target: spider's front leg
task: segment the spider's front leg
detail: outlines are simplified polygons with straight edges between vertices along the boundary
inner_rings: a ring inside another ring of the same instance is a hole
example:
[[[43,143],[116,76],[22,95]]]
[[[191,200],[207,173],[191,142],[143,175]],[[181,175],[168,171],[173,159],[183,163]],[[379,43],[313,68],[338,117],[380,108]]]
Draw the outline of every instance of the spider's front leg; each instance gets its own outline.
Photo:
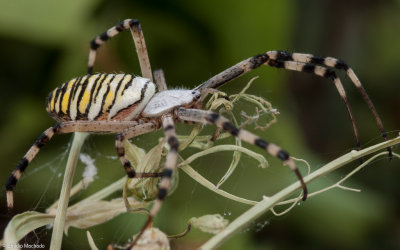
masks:
[[[125,30],[130,29],[135,45],[137,54],[139,59],[140,67],[142,72],[142,76],[151,80],[153,80],[151,69],[150,62],[144,37],[139,20],[135,19],[127,19],[112,27],[105,32],[99,35],[92,40],[90,44],[91,49],[90,50],[88,64],[88,74],[92,74],[96,56],[97,54],[97,49],[103,44],[111,38],[115,36],[121,32]]]
[[[189,121],[201,123],[207,123],[215,125],[220,128],[228,132],[232,135],[237,137],[241,140],[253,145],[255,145],[267,151],[271,155],[278,158],[283,161],[283,164],[288,166],[294,171],[300,182],[303,190],[303,201],[305,201],[308,193],[307,188],[299,171],[295,163],[288,153],[275,144],[266,141],[246,130],[237,128],[226,118],[216,113],[210,111],[206,111],[197,109],[191,109],[179,108],[175,113],[177,117],[181,120],[185,121]]]
[[[340,70],[344,70],[361,94],[375,118],[377,124],[381,132],[382,137],[387,141],[387,136],[380,117],[366,91],[352,69],[343,61],[335,58],[315,56],[311,54],[299,53],[291,53],[280,51],[267,51],[269,52],[246,59],[214,76],[194,89],[200,90],[207,88],[217,88],[232,80],[245,74],[246,73],[263,65],[290,70],[310,73],[327,78],[333,81],[337,90],[344,102],[351,120],[358,148],[360,149],[360,142],[357,127],[343,86],[334,69]],[[391,148],[388,148],[389,156],[392,156]]]

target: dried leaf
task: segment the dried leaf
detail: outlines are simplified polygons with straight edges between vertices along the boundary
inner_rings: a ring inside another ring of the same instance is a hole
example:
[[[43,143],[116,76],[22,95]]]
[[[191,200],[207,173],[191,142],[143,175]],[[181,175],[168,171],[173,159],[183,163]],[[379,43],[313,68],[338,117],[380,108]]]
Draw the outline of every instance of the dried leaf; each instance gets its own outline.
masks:
[[[30,232],[40,227],[53,223],[55,215],[45,214],[33,211],[28,211],[30,212],[25,212],[21,214],[14,216],[8,224],[4,232],[4,237],[3,242],[6,249],[14,249],[10,246],[17,244],[19,240],[20,240],[26,235]]]
[[[165,140],[162,140],[146,154],[141,156],[131,154],[131,152],[135,152],[139,150],[135,145],[128,143],[124,144],[127,150],[126,155],[129,160],[136,163],[136,165],[134,168],[137,173],[156,173],[161,172],[164,166],[165,157],[163,157],[163,152],[164,148]],[[126,189],[128,196],[133,196],[136,200],[141,201],[151,201],[155,199],[157,195],[158,185],[160,178],[134,178],[132,179],[127,179],[126,184]],[[169,194],[171,194],[177,185],[177,171],[174,171],[171,187]]]
[[[170,248],[169,241],[167,235],[158,229],[153,227],[154,228],[149,228],[145,230],[142,236],[138,240],[136,245],[131,248],[131,250],[169,250]],[[136,238],[136,234],[133,238],[134,239]]]
[[[198,218],[192,217],[189,221],[194,229],[195,228],[196,228],[204,232],[210,233],[212,234],[216,234],[223,230],[229,224],[228,220],[223,218],[220,214],[214,214],[212,215],[205,215]]]
[[[122,213],[126,212],[126,208],[121,197],[110,201],[98,200],[84,200],[68,208],[66,217],[66,221],[64,231],[67,235],[68,229],[71,226],[77,228],[85,229],[96,225],[101,224],[117,216]],[[130,202],[133,207],[138,208],[142,208],[147,206],[147,203],[138,202],[131,198],[129,202]],[[55,215],[56,209],[48,211],[51,215]]]

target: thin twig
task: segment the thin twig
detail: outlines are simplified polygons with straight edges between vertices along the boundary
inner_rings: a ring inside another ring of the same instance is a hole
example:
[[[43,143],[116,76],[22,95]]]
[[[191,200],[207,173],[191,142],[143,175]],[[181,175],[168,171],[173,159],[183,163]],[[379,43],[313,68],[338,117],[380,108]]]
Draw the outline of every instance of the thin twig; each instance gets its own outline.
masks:
[[[268,211],[281,201],[302,187],[301,186],[300,182],[296,182],[282,190],[268,199],[262,201],[252,207],[237,218],[222,231],[213,237],[200,247],[201,250],[215,249],[236,233],[247,226],[253,221]],[[354,150],[332,161],[304,178],[304,182],[308,183],[322,176],[324,176],[341,167],[357,159],[386,148],[400,143],[400,137],[383,142],[359,151]]]
[[[64,228],[67,209],[69,201],[71,187],[75,170],[81,149],[85,140],[89,134],[85,133],[75,132],[74,136],[66,167],[57,210],[56,217],[54,223],[50,247],[51,250],[56,250],[61,249],[61,246]]]

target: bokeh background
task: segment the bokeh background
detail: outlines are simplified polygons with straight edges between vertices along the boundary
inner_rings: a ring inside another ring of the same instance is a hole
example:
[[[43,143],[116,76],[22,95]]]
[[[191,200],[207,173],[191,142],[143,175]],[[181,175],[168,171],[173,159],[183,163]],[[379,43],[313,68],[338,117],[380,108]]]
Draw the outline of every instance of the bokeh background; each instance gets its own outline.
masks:
[[[153,69],[163,68],[170,87],[193,87],[226,68],[244,59],[269,50],[281,50],[312,53],[317,55],[338,57],[349,63],[363,83],[381,116],[390,137],[397,136],[400,126],[399,108],[400,104],[400,0],[351,0],[211,1],[177,1],[79,0],[62,1],[40,0],[34,1],[24,0],[16,1],[0,0],[0,100],[1,104],[0,129],[0,179],[4,181],[37,136],[54,123],[45,112],[44,103],[48,93],[64,81],[85,74],[90,40],[113,25],[126,18],[139,18],[142,24]],[[268,213],[224,244],[220,249],[400,249],[400,160],[379,159],[345,183],[351,187],[363,189],[361,193],[339,190],[330,191],[298,205],[287,215],[275,217]],[[265,132],[255,132],[284,147],[294,155],[308,160],[315,169],[352,149],[355,143],[351,125],[344,105],[331,82],[315,76],[262,67],[222,88],[229,93],[236,93],[254,76],[260,76],[248,92],[267,98],[280,112],[279,121]],[[56,200],[61,186],[63,169],[71,135],[57,136],[41,151],[19,183],[15,196],[15,212],[31,210],[43,211]],[[168,198],[155,222],[156,226],[170,234],[182,232],[189,218],[206,214],[220,213],[231,221],[246,210],[248,206],[232,202],[205,189],[182,172],[178,189]],[[235,173],[222,188],[237,195],[257,200],[264,194],[271,195],[296,180],[295,176],[278,161],[269,157],[272,167],[258,170],[254,161],[244,157]],[[119,161],[115,159],[114,136],[91,136],[83,150],[96,159],[99,175],[94,184],[71,200],[73,203],[120,178],[123,174]],[[105,46],[101,47],[95,71],[141,73],[130,36],[127,32],[116,37]],[[145,220],[145,216],[126,214],[90,230],[97,245],[103,249],[111,242],[122,243],[135,233]],[[359,127],[363,147],[382,141],[371,113],[345,74],[341,74]],[[229,164],[231,153],[222,153],[195,161],[193,167],[216,184]],[[71,228],[63,241],[63,249],[88,249],[85,231]],[[187,237],[171,242],[174,249],[193,249],[205,241],[211,236],[194,230]],[[314,190],[335,182],[358,164],[354,164],[309,186]],[[51,230],[43,228],[25,238],[24,242],[49,244]],[[161,134],[140,136],[135,143],[147,149],[152,148]],[[6,213],[5,189],[1,188],[1,227],[4,228],[9,218]],[[188,131],[187,125],[180,125],[177,130],[182,134]],[[188,149],[182,156],[187,156],[197,151]],[[83,171],[81,163],[77,176]]]

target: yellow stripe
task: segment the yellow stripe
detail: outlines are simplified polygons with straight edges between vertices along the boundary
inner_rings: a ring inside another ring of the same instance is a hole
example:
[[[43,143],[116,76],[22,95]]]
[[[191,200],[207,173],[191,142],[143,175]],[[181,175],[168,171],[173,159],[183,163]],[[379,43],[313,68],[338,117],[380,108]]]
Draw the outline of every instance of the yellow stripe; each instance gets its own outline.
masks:
[[[54,105],[54,111],[57,113],[59,113],[60,102],[62,94],[61,91],[63,87],[63,85],[64,87],[66,83],[63,84],[56,89],[59,89],[59,93],[57,97],[57,99]]]
[[[116,76],[110,84],[110,90],[107,95],[105,99],[105,104],[104,104],[102,112],[105,113],[111,105],[112,104],[114,99],[115,99],[115,92],[118,82],[120,82],[122,77],[125,76],[122,74],[120,74]]]
[[[114,99],[115,95],[114,91],[112,91],[110,90],[106,97],[104,106],[103,107],[103,113],[107,111],[108,107],[112,104],[112,100]]]
[[[70,109],[69,114],[70,112],[70,118],[73,120],[75,120],[77,115],[78,103],[79,100],[78,99],[82,90],[82,86],[84,82],[85,82],[88,77],[89,76],[84,76],[78,84],[74,96],[72,96],[71,101]]]
[[[99,76],[100,75],[94,75],[90,77],[89,80],[88,84],[80,101],[79,99],[79,111],[81,114],[85,114],[87,106],[88,106],[90,99],[91,88],[95,88],[101,83],[101,79],[97,82],[97,86],[93,86],[94,83]],[[105,75],[101,75],[101,78],[105,77],[103,76]],[[81,91],[83,91],[82,89]]]
[[[67,111],[69,103],[69,99],[71,92],[72,86],[75,82],[78,79],[73,79],[68,82],[67,88],[64,94],[61,105],[61,111],[65,114],[67,114]]]
[[[56,93],[58,88],[57,88],[53,91],[52,96],[52,98],[49,104],[49,107],[50,111],[54,111],[55,99]]]

